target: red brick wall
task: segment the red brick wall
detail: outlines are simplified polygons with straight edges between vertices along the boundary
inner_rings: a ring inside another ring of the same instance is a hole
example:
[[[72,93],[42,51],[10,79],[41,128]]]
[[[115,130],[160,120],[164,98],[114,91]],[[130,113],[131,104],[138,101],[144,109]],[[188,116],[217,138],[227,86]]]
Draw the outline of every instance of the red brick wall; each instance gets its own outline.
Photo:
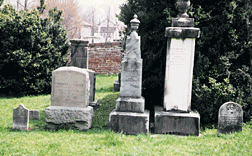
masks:
[[[122,54],[118,42],[114,42],[110,43],[99,43],[89,44],[88,53],[88,69],[90,69],[100,74],[111,74],[118,73],[121,69],[121,59],[120,59]]]

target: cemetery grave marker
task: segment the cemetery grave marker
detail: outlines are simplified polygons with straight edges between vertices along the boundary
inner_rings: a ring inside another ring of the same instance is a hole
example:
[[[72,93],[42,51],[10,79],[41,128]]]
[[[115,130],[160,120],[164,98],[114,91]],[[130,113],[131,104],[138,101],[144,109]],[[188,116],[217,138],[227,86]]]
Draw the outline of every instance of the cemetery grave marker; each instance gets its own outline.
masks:
[[[218,134],[223,133],[230,133],[242,131],[243,115],[243,111],[241,106],[236,103],[232,102],[226,102],[220,107],[218,115]]]
[[[13,109],[13,124],[12,129],[18,129],[24,131],[28,131],[29,123],[29,110],[25,108],[23,104],[20,104],[18,107]]]

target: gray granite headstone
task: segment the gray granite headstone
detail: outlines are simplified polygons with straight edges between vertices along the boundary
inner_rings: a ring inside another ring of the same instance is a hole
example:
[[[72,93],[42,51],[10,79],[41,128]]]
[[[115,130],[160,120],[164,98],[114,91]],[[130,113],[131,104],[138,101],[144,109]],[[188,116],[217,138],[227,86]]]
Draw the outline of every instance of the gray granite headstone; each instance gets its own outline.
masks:
[[[46,123],[45,126],[50,129],[71,128],[76,128],[82,130],[88,129],[91,127],[93,114],[93,107],[89,106],[90,83],[88,69],[84,69],[75,67],[62,67],[52,72],[52,85],[51,102],[51,106],[45,109],[45,119]]]
[[[29,123],[29,110],[25,108],[23,104],[20,104],[18,107],[13,109],[13,124],[12,129],[18,129],[24,131],[28,131]]]
[[[36,110],[30,110],[29,113],[29,119],[32,119],[30,120],[35,119],[39,119],[40,117],[40,111]]]
[[[242,131],[243,116],[243,112],[242,108],[239,104],[232,102],[226,102],[220,107],[218,117],[218,134],[221,133],[230,133],[235,132]]]

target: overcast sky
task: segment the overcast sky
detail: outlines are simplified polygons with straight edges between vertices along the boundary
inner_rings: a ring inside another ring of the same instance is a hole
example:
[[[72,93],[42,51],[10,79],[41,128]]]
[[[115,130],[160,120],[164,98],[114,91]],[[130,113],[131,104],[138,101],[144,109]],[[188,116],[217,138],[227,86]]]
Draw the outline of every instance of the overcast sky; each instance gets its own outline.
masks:
[[[106,12],[106,10],[109,6],[110,8],[110,12],[111,16],[115,17],[114,14],[119,14],[120,12],[119,6],[125,3],[126,3],[127,0],[77,0],[75,1],[79,1],[79,15],[83,14],[86,11],[91,9],[92,7],[92,5],[95,9],[96,19],[97,17],[100,21],[101,20],[105,19],[107,15]],[[5,3],[9,3],[13,5],[16,9],[17,0],[5,0]],[[20,3],[23,4],[25,0],[19,0]],[[36,0],[28,0],[28,3],[34,1],[38,1]],[[32,4],[33,3],[29,4],[32,5]],[[20,7],[21,9],[21,6]]]

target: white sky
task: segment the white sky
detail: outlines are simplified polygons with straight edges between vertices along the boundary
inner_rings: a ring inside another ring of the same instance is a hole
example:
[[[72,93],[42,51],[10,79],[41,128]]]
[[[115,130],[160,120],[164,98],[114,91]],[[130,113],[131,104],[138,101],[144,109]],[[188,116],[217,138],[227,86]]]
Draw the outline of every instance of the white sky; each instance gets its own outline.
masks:
[[[106,9],[110,6],[111,10],[110,11],[111,16],[112,15],[121,13],[120,12],[119,6],[125,3],[126,3],[127,0],[77,0],[75,1],[79,1],[80,11],[79,9],[79,14],[85,13],[85,10],[87,10],[93,7],[95,8],[95,12],[97,19],[98,17],[100,21],[101,20],[105,19],[107,15],[106,13]],[[4,0],[5,4],[8,3],[12,4],[16,9],[16,4],[17,0]],[[28,0],[28,3],[34,1],[38,1],[36,0]],[[24,0],[19,0],[22,5],[24,2]],[[21,9],[21,6],[20,7]]]

